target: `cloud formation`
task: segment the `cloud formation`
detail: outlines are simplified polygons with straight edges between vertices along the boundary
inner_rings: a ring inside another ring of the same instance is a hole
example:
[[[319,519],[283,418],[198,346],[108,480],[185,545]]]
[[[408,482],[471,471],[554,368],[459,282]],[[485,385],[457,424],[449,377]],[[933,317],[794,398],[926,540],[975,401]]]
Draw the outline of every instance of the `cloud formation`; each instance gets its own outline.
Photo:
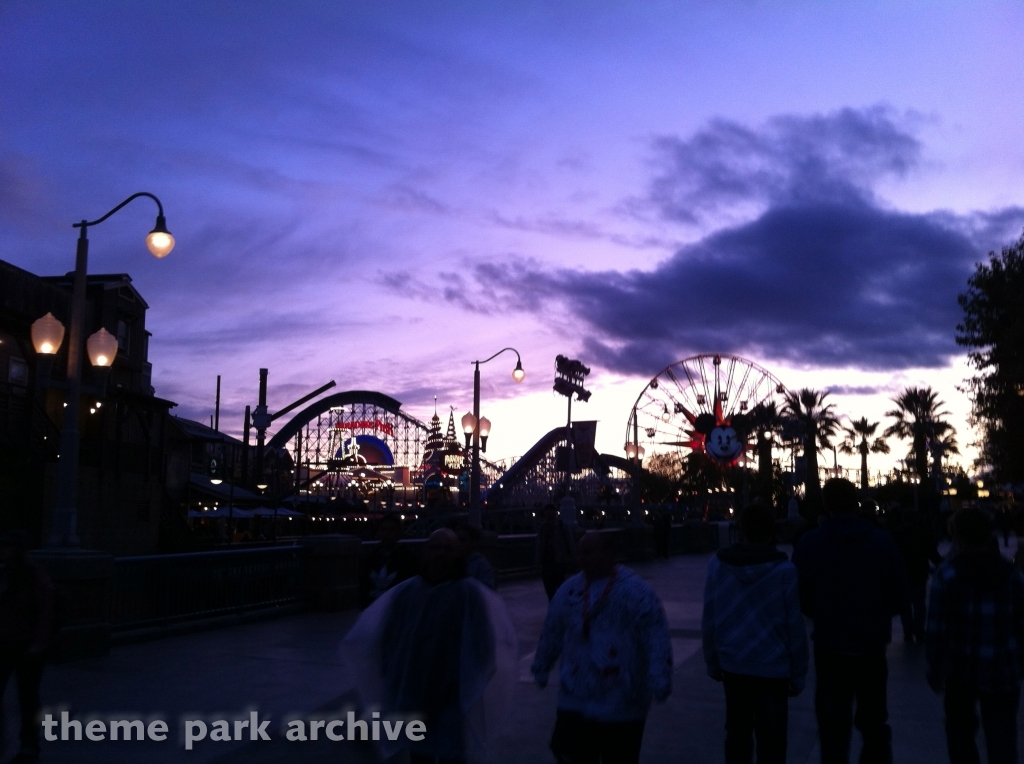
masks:
[[[922,150],[918,140],[907,129],[916,120],[913,116],[899,117],[883,107],[858,110],[847,108],[828,115],[801,116],[779,115],[757,129],[718,118],[687,139],[669,136],[654,139],[653,146],[660,169],[651,184],[648,201],[667,219],[690,223],[700,222],[715,213],[749,205],[794,205],[829,202],[841,204],[871,197],[872,184],[888,176],[902,177],[919,164]]]
[[[725,226],[682,248],[650,270],[610,271],[554,270],[528,260],[475,264],[470,279],[500,309],[538,312],[560,303],[577,319],[586,358],[619,372],[645,374],[694,352],[736,352],[810,367],[852,367],[875,370],[944,366],[957,351],[953,338],[959,314],[956,297],[990,239],[1024,223],[1024,210],[1016,208],[959,216],[950,213],[912,214],[890,208],[877,198],[872,188],[883,178],[904,176],[921,164],[922,147],[911,131],[913,121],[882,108],[846,109],[827,115],[778,117],[755,129],[718,119],[688,139],[658,138],[653,145],[662,166],[651,183],[647,203],[664,219],[691,224],[740,209],[754,210],[748,219]],[[463,281],[447,299],[471,310],[488,311]]]

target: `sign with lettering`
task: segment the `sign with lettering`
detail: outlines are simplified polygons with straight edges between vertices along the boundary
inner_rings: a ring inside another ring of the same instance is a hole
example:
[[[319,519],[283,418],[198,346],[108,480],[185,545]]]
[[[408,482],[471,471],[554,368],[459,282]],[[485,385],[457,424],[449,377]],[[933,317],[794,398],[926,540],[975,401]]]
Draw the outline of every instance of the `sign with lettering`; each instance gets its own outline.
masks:
[[[335,428],[340,429],[355,430],[359,429],[379,431],[389,436],[394,436],[394,429],[392,424],[378,419],[371,420],[355,420],[347,422],[336,422]]]

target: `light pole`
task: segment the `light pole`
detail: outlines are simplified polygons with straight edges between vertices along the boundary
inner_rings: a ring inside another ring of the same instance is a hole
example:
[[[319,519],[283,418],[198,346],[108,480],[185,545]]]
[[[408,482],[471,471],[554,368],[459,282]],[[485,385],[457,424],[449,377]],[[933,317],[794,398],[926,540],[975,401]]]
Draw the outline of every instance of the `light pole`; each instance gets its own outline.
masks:
[[[81,358],[85,311],[88,246],[87,229],[106,220],[135,199],[143,196],[151,198],[157,204],[158,212],[155,226],[146,239],[147,247],[156,258],[163,258],[174,248],[174,238],[167,230],[162,205],[157,197],[147,192],[140,192],[129,197],[98,219],[73,224],[80,232],[77,245],[76,260],[72,291],[67,368],[66,395],[59,454],[55,505],[48,547],[79,547],[79,540],[77,530],[77,493],[79,450],[78,418],[81,383]],[[88,347],[91,362],[96,366],[109,367],[117,351],[117,341],[103,329],[89,338]],[[53,342],[53,336],[43,337],[36,343],[36,325],[33,324],[33,339],[37,352],[44,355],[51,355],[57,352],[61,341]]]
[[[467,446],[471,446],[470,508],[469,517],[470,523],[477,527],[481,527],[481,515],[479,497],[481,477],[479,459],[482,438],[485,449],[490,427],[489,420],[480,417],[480,365],[488,362],[507,351],[515,353],[517,357],[517,363],[511,377],[518,385],[525,377],[519,352],[513,348],[506,347],[486,359],[472,362],[475,366],[474,381],[473,411],[463,416],[461,421],[467,440]]]
[[[628,460],[632,461],[633,471],[632,477],[633,487],[631,494],[631,513],[635,522],[639,516],[641,483],[642,460],[646,450],[639,444],[637,414],[637,409],[634,405],[632,421],[633,429],[631,441],[627,441],[624,447]]]

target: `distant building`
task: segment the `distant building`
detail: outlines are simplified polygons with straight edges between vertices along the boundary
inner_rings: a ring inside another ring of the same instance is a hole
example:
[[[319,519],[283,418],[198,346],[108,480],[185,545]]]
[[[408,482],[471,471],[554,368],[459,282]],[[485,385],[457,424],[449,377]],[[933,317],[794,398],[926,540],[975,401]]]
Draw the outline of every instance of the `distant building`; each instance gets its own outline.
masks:
[[[428,505],[444,504],[456,501],[451,492],[459,492],[460,480],[467,468],[467,458],[457,436],[453,413],[451,412],[446,434],[441,435],[441,421],[436,410],[429,425],[421,469],[423,477],[423,486]]]

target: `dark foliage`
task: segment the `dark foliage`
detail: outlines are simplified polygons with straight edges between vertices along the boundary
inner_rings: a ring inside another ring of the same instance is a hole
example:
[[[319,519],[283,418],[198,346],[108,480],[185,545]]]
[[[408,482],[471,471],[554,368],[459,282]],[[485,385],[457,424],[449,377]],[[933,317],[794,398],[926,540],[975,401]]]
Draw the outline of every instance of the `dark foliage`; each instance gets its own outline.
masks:
[[[1016,243],[1003,249],[998,255],[991,253],[988,263],[979,263],[968,281],[968,290],[957,298],[964,314],[957,328],[957,344],[969,348],[970,363],[980,372],[967,382],[972,399],[974,420],[982,432],[981,459],[993,469],[998,480],[1019,483],[1024,481],[1024,235]]]

